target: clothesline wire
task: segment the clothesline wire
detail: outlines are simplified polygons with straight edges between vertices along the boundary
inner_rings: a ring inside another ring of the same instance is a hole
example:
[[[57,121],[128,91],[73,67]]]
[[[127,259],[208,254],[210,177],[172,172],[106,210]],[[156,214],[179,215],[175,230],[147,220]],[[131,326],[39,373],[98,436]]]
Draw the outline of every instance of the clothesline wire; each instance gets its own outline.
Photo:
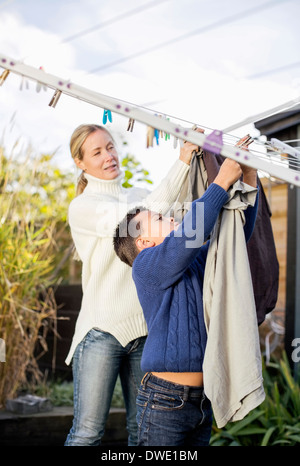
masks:
[[[148,9],[159,5],[162,3],[171,0],[163,0],[159,1],[152,1],[139,7],[135,8],[124,13],[116,16],[101,23],[71,36],[64,38],[60,43],[68,42],[91,32],[95,30],[109,25],[128,17],[132,16]],[[154,47],[160,47],[164,45],[173,41],[183,40],[187,36],[207,31],[207,30],[222,26],[226,23],[232,22],[242,18],[247,15],[254,14],[263,9],[266,9],[276,5],[282,1],[292,1],[290,0],[281,0],[275,1],[268,2],[262,5],[258,8],[251,8],[245,12],[236,14],[212,24],[174,39]],[[187,121],[181,119],[177,117],[171,117],[181,121]],[[262,142],[257,140],[256,143],[260,144]],[[128,57],[123,57],[125,58],[121,60],[126,60]],[[88,74],[93,74],[93,70],[92,72],[88,72]],[[139,106],[142,108],[149,110],[145,107]],[[206,128],[207,129],[212,130],[212,128]],[[108,65],[104,65],[105,68]],[[206,127],[202,125],[204,128]],[[239,138],[235,136],[234,137]]]
[[[152,113],[154,114],[158,114],[167,118],[173,119],[177,121],[183,122],[192,126],[196,125],[196,126],[210,131],[214,131],[215,129],[202,124],[197,123],[185,119],[152,109],[142,105],[133,104],[133,103],[126,101],[122,99],[117,99],[121,102],[128,105],[137,107]],[[240,138],[240,136],[232,135],[234,134],[227,133],[223,133],[224,138],[229,138],[234,139],[236,143]],[[264,147],[268,147],[266,142],[261,141],[257,138],[254,138],[255,142],[255,144],[260,145]],[[251,147],[251,152],[254,152],[254,151]],[[255,152],[260,153],[256,150]]]
[[[122,99],[117,99],[121,102],[128,105],[145,110],[154,114],[160,115],[163,117],[172,119],[179,122],[187,124],[192,126],[196,125],[196,126],[205,130],[214,131],[215,129],[202,124],[196,123],[195,121],[191,121],[156,110],[150,108],[142,105],[138,105],[127,101]],[[266,149],[273,151],[275,156],[279,155],[280,158],[280,153],[275,151],[268,141],[262,141],[257,138],[253,138],[256,145],[262,146]],[[223,133],[223,137],[228,139],[232,139],[236,142],[241,139],[241,137],[228,133]],[[261,152],[256,149],[251,149],[252,154],[254,152],[259,154],[265,158],[267,153]],[[298,167],[295,161],[292,161],[290,166]],[[270,159],[271,152],[269,152],[266,158]]]
[[[161,0],[157,1],[153,1],[138,7],[116,16],[103,22],[86,29],[77,33],[66,37],[59,41],[59,44],[67,43],[84,36],[97,30],[113,24],[117,22],[130,17],[154,7],[159,6],[163,3],[171,0]],[[272,70],[268,70],[264,72],[259,75],[270,74],[279,72],[282,69],[274,69]],[[292,64],[286,66],[289,67],[299,66],[300,62]],[[249,77],[249,79],[258,77],[258,75],[254,75]],[[13,1],[15,0],[8,0],[3,6]],[[271,5],[265,5],[266,8],[273,6],[271,1]],[[212,25],[213,28],[215,28],[219,25]],[[88,74],[93,74],[93,70],[92,72],[88,72]],[[134,56],[130,56],[130,59],[135,57]],[[159,47],[163,47],[162,43]],[[263,9],[264,5],[260,8]],[[221,27],[224,24],[220,24]],[[277,1],[274,3],[278,3]],[[286,1],[292,1],[288,0]],[[0,7],[1,10],[1,4]]]
[[[288,64],[283,66],[257,73],[253,75],[247,76],[247,79],[255,79],[271,74],[275,74],[280,72],[285,71],[292,68],[300,66],[300,61],[297,62]]]
[[[300,139],[292,139],[290,140],[286,140],[282,142],[289,143],[296,142],[300,142]]]
[[[163,117],[172,119],[177,121],[183,123],[193,126],[196,125],[197,127],[205,129],[205,130],[214,131],[215,129],[202,124],[197,123],[194,121],[190,121],[186,119],[180,118],[181,117],[171,115],[157,110],[151,109],[145,106],[141,105],[134,104],[130,102],[126,101],[122,99],[117,99],[119,100],[123,103],[132,106],[145,110],[154,114],[160,115]],[[227,138],[231,138],[235,140],[235,142],[236,142],[242,137],[228,133],[223,133],[223,137]],[[267,146],[267,141],[265,142],[260,140],[256,138],[254,138],[255,145],[256,144],[267,148],[271,147]],[[253,152],[252,148],[250,152]],[[257,149],[256,152],[258,153]]]
[[[292,0],[273,0],[263,4],[258,7],[248,9],[240,13],[236,13],[225,18],[219,19],[215,22],[197,29],[160,43],[114,61],[103,65],[87,72],[87,74],[93,74],[108,68],[127,61],[141,56],[162,48],[176,43],[196,35],[198,35],[226,25],[262,11],[275,6],[282,2],[290,1]]]
[[[90,33],[97,30],[113,24],[117,22],[130,17],[154,7],[159,6],[163,3],[170,1],[171,0],[156,0],[130,10],[114,17],[96,25],[74,34],[66,37],[58,41],[57,45],[61,45],[65,44]],[[22,61],[35,54],[33,53],[22,58]]]
[[[159,0],[157,1],[152,1],[140,6],[127,11],[116,16],[110,19],[103,21],[103,22],[81,31],[75,34],[66,37],[62,39],[61,43],[66,43],[89,34],[97,30],[113,24],[124,19],[129,18],[135,15],[157,6],[159,6],[163,3],[171,1],[169,0]]]
[[[267,140],[267,142],[263,142],[255,138],[254,138],[259,145],[263,145],[265,149],[269,149],[273,152],[263,153],[251,148],[250,150],[252,154],[253,153],[259,154],[258,157],[263,158],[271,162],[275,161],[277,165],[281,162],[286,168],[287,164],[289,168],[299,169],[299,160],[289,157],[285,157],[279,152],[274,150],[274,149]],[[189,122],[181,118],[172,116],[170,115],[166,115],[163,113],[155,111],[143,106],[139,106],[136,104],[132,104],[126,101],[118,99],[119,101],[128,105],[137,107],[152,113],[157,114],[163,117],[163,116],[177,120],[183,122],[191,124],[194,127],[195,123]],[[240,137],[230,134],[223,132],[223,136],[228,139],[240,139]],[[202,125],[197,124],[195,125],[206,129],[213,129],[206,126]]]

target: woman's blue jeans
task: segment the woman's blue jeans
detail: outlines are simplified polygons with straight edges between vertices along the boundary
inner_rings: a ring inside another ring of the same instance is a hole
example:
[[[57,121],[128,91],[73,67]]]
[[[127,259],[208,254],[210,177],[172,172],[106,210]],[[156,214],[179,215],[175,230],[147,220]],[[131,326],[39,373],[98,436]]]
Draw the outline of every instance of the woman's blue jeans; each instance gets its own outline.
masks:
[[[139,431],[139,446],[208,446],[211,435],[212,427],[212,411],[210,402],[205,395],[202,387],[191,387],[173,383],[156,377],[149,372],[142,381],[137,398],[137,419]]]
[[[65,443],[66,446],[96,446],[101,444],[101,439],[104,433],[115,385],[118,375],[120,376],[125,404],[128,435],[128,445],[137,446],[136,401],[137,391],[143,376],[140,366],[141,357],[146,337],[139,338],[129,343],[126,347],[122,347],[120,343],[110,334],[97,329],[92,329],[77,347],[73,357],[74,405],[74,415],[73,424]]]

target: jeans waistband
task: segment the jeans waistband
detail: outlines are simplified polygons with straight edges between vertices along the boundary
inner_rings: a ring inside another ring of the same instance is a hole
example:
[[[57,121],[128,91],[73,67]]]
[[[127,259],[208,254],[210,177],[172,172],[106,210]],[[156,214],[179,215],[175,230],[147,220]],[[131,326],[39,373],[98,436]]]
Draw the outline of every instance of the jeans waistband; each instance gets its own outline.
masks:
[[[140,384],[146,389],[148,385],[151,388],[159,388],[162,390],[170,392],[176,392],[177,395],[182,396],[185,401],[190,397],[202,397],[204,392],[203,387],[199,387],[187,386],[179,384],[162,379],[155,376],[150,372],[147,372],[144,376]]]

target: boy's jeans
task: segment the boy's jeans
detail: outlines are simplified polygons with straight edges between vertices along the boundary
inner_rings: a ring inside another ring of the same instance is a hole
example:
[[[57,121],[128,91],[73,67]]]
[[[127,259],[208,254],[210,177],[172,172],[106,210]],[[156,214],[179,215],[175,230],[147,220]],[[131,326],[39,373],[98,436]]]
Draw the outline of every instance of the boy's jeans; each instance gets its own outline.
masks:
[[[139,338],[129,343],[125,348],[110,334],[93,328],[77,347],[73,357],[74,401],[74,418],[72,427],[65,443],[66,446],[100,445],[109,411],[112,397],[118,374],[120,375],[127,415],[128,444],[133,446],[137,444],[136,403],[137,391],[143,376],[140,366],[141,357],[146,336]]]
[[[149,373],[144,377],[139,390],[137,400],[137,419],[139,431],[139,441],[138,445],[143,446],[208,446],[212,428],[212,411],[210,402],[206,397],[202,387],[190,387],[177,384],[160,379]]]

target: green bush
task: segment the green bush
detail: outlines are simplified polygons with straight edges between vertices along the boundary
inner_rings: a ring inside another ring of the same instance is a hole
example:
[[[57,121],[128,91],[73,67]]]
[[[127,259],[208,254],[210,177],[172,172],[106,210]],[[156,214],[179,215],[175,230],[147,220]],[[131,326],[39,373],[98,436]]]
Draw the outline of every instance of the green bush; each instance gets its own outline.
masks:
[[[40,383],[33,386],[30,384],[24,385],[21,393],[32,393],[38,396],[45,397],[49,398],[54,406],[73,406],[73,390],[74,386],[72,381],[62,381],[58,380],[46,381]],[[123,408],[125,407],[121,384],[119,377],[118,377],[114,391],[111,406],[114,408]]]

